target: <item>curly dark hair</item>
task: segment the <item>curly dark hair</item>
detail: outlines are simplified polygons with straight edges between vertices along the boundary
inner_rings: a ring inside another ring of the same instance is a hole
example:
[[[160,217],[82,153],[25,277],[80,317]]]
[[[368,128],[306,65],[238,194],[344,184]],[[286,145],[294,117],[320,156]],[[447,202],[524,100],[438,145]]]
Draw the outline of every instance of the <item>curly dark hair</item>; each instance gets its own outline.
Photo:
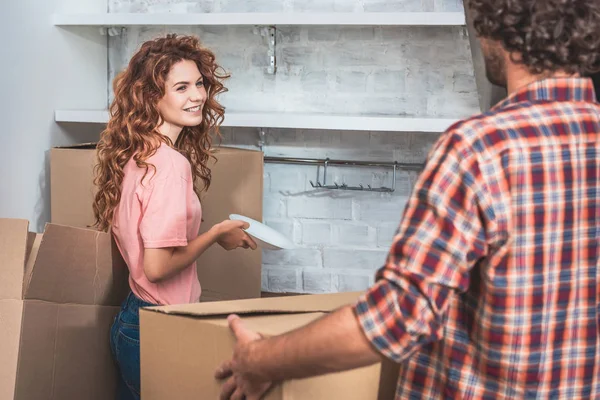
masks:
[[[498,41],[502,43],[514,61],[523,64],[534,74],[539,74],[561,70],[571,74],[576,73],[587,75],[600,70],[600,0],[469,0],[468,5],[472,14],[474,28],[480,37]]]
[[[98,189],[93,204],[93,209],[96,220],[94,226],[100,230],[107,230],[111,224],[115,209],[120,201],[122,180],[124,176],[123,168],[132,156],[139,167],[148,168],[151,164],[146,162],[163,142],[172,146],[190,161],[195,191],[199,197],[202,190],[208,189],[211,181],[211,172],[207,164],[210,154],[213,136],[219,138],[219,128],[224,118],[224,107],[216,100],[219,94],[228,91],[221,82],[230,76],[217,64],[214,53],[201,45],[198,37],[170,34],[145,42],[133,56],[125,70],[118,74],[113,83],[115,96],[110,108],[110,118],[97,146],[97,160],[94,183]],[[199,126],[184,127],[175,144],[159,133],[157,123],[161,119],[157,103],[165,95],[165,83],[173,65],[183,60],[190,60],[196,64],[203,78],[207,94],[207,98],[202,112],[203,118]],[[202,181],[203,187],[197,184],[198,178]]]

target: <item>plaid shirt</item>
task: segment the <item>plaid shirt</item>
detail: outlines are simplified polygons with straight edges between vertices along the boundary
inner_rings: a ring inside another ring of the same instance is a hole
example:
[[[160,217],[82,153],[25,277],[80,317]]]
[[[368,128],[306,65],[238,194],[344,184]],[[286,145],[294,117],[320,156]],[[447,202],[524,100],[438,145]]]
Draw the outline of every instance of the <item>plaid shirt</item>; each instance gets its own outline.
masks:
[[[415,186],[384,267],[377,274],[377,282],[357,303],[354,310],[368,339],[384,356],[401,363],[396,399],[549,399],[600,398],[600,290],[598,268],[600,213],[600,114],[591,79],[563,78],[538,81],[517,92],[490,111],[454,125],[437,141]]]

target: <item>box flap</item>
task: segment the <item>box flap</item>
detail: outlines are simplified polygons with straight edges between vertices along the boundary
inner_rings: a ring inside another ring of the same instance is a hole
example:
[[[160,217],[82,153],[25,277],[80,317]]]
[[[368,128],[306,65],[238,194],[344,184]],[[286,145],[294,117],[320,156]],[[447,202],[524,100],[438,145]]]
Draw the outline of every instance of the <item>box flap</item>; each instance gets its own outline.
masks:
[[[97,162],[96,152],[93,145],[89,144],[74,147],[58,148],[53,148],[50,153],[50,177],[51,183],[50,187],[51,197],[51,222],[69,226],[86,228],[92,226],[95,220],[92,206],[97,187],[93,184],[94,176],[93,170]]]
[[[347,304],[351,304],[356,301],[362,292],[348,292],[331,294],[297,296],[277,297],[215,302],[175,305],[147,308],[150,310],[170,314],[196,316],[200,317],[205,316],[222,316],[232,314],[278,314],[312,312],[329,312],[342,306]]]
[[[28,221],[20,219],[3,219],[0,219],[0,268],[1,272],[0,285],[0,299],[10,299],[21,300],[24,277],[25,261],[27,257],[28,237]]]
[[[110,327],[119,308],[113,307],[50,303],[40,301],[25,301],[22,327],[18,374],[16,384],[17,400],[65,400],[74,399],[97,400],[114,399],[117,387],[117,373],[107,337]],[[1,399],[14,399],[0,396]]]
[[[29,241],[28,243],[29,250],[27,260],[25,267],[23,290],[22,296],[25,298],[25,292],[30,283],[34,265],[39,251],[40,245],[44,234],[35,234],[32,241],[30,246]],[[32,238],[30,235],[29,238]]]
[[[24,302],[19,300],[6,300],[0,299],[0,353],[1,357],[0,370],[0,399],[14,399],[15,388],[18,369],[19,353],[21,332],[23,309]]]
[[[29,260],[33,263],[25,292],[25,299],[35,299],[53,302],[93,305],[105,305],[118,306],[126,296],[129,290],[128,279],[128,270],[110,234],[94,230],[64,226],[53,224],[48,224],[42,237],[36,259]]]

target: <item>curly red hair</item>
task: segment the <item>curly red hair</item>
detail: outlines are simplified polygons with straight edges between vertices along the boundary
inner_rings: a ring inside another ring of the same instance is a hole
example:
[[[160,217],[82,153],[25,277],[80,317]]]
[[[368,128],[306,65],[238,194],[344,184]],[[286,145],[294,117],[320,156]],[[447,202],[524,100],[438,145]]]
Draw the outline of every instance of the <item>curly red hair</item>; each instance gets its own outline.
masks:
[[[197,195],[210,186],[211,172],[207,165],[212,144],[212,135],[219,137],[219,127],[223,120],[224,108],[216,99],[217,95],[227,91],[221,82],[230,76],[216,63],[214,52],[201,46],[199,39],[193,36],[180,36],[173,33],[163,37],[145,42],[131,59],[127,68],[116,77],[113,83],[114,99],[109,109],[110,119],[97,145],[97,161],[94,180],[97,190],[93,205],[96,229],[106,231],[110,227],[115,209],[120,201],[124,167],[132,156],[139,167],[146,168],[146,174],[152,165],[145,161],[152,156],[163,142],[173,147],[188,159],[191,165]],[[202,75],[207,94],[207,98],[202,112],[203,118],[199,126],[184,127],[175,143],[157,131],[157,122],[161,120],[157,102],[165,95],[165,83],[173,65],[184,60],[194,61]],[[198,177],[204,185],[197,185]]]

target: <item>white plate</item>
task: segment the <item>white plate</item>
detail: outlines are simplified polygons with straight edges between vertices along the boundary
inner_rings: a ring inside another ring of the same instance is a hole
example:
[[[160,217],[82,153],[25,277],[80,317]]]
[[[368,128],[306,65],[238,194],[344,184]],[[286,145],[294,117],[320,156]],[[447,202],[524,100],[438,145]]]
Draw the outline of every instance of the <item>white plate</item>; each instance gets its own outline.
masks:
[[[250,218],[236,214],[232,214],[228,217],[232,220],[238,220],[250,223],[249,224],[249,228],[245,230],[256,242],[260,247],[273,250],[288,249],[296,247],[289,239],[277,231],[268,226]]]

